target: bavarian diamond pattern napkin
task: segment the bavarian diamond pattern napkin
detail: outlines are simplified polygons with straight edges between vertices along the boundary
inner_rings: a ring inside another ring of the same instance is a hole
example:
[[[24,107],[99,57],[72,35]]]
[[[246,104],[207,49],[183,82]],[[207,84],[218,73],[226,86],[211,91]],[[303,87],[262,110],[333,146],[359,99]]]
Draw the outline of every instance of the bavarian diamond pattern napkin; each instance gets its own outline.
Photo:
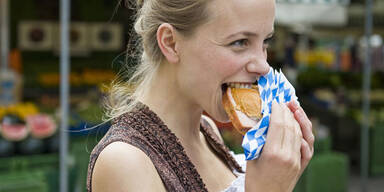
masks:
[[[275,100],[279,103],[285,103],[291,101],[292,99],[297,101],[294,88],[289,82],[281,71],[276,71],[271,67],[269,71],[266,75],[259,77],[258,82],[258,86],[260,95],[262,102],[262,113],[263,117],[257,124],[244,135],[242,145],[245,154],[246,160],[252,160],[258,158],[260,155],[265,142],[268,130],[270,119],[272,105],[272,101]]]

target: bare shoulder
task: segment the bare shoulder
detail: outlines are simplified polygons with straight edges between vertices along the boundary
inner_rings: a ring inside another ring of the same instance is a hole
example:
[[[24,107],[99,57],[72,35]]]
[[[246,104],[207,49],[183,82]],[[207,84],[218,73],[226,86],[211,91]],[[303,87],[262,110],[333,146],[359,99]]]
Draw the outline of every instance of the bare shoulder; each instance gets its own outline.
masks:
[[[92,175],[92,191],[96,192],[105,191],[166,191],[161,179],[155,167],[149,157],[141,150],[129,144],[122,142],[115,142],[108,145],[100,154],[95,164]]]
[[[217,126],[213,120],[209,117],[205,115],[202,115],[202,119],[204,119],[210,126],[214,131],[221,141],[223,142],[223,139]]]

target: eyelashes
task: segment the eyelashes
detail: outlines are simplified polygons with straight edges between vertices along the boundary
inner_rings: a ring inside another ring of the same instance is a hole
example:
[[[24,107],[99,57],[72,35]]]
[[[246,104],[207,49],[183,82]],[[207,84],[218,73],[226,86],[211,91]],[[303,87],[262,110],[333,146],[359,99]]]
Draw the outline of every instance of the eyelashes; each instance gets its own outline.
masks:
[[[274,38],[273,36],[272,36],[268,38],[263,41],[264,45],[270,45]]]
[[[244,50],[250,46],[251,42],[248,38],[242,38],[244,39],[239,39],[232,42],[227,45],[232,48],[236,51],[240,51]],[[263,49],[267,49],[270,45],[274,38],[272,36],[263,40]]]
[[[247,39],[240,39],[235,41],[230,43],[229,46],[240,47],[245,47],[249,45],[249,40]]]

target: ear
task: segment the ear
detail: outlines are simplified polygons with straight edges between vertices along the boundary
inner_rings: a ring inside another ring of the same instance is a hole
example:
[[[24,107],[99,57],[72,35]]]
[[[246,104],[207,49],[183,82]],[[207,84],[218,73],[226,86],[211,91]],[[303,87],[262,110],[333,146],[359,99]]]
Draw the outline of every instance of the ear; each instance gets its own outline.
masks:
[[[160,49],[167,60],[168,62],[173,63],[177,63],[179,60],[179,56],[176,47],[176,35],[177,35],[175,30],[173,26],[168,23],[163,23],[158,27],[157,32],[157,42]]]

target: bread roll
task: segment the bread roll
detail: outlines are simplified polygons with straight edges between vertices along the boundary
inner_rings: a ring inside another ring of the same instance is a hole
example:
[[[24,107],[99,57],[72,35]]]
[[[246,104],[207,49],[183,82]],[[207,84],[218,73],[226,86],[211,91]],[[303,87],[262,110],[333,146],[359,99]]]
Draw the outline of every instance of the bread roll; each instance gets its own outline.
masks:
[[[228,87],[223,97],[222,102],[225,110],[229,117],[233,125],[236,129],[238,131],[243,135],[259,121],[262,117],[261,111],[262,105],[260,95],[257,86],[252,86],[252,89],[246,88],[234,88]]]

